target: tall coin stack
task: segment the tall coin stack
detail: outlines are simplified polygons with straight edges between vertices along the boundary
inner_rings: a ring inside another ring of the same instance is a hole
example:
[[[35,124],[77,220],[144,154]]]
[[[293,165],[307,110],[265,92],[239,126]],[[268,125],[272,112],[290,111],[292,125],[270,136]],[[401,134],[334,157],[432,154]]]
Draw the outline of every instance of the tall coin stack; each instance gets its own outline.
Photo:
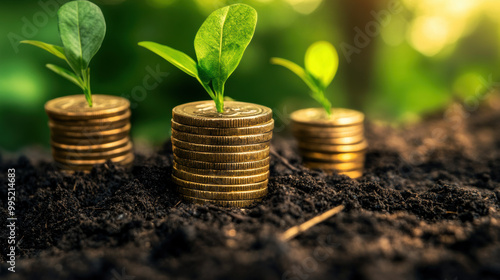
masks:
[[[224,113],[217,113],[214,101],[200,101],[181,105],[174,108],[172,122],[172,138],[174,161],[172,178],[181,197],[187,201],[199,204],[209,204],[228,207],[246,207],[262,199],[267,193],[270,160],[269,155],[274,123],[271,109],[263,106],[243,102],[225,101]]]
[[[329,118],[323,108],[310,108],[308,109],[298,110],[291,114],[292,124],[292,132],[294,136],[298,141],[299,149],[303,158],[305,166],[312,169],[321,169],[327,171],[335,171],[353,178],[358,178],[362,176],[363,172],[367,142],[364,136],[364,114],[354,110],[339,108],[332,108],[332,114]]]
[[[46,112],[49,117],[49,124],[51,135],[52,154],[56,165],[61,169],[67,171],[90,171],[94,165],[103,164],[108,160],[123,166],[130,166],[134,159],[133,148],[129,137],[130,127],[130,104],[128,100],[120,97],[104,95],[93,95],[93,107],[89,106],[83,94],[58,98],[48,101],[45,105]]]

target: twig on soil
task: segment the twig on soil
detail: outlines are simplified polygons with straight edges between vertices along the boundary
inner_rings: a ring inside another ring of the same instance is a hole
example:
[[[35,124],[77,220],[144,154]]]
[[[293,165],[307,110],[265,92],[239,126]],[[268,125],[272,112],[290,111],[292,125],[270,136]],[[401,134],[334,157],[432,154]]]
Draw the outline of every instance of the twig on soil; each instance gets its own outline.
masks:
[[[279,236],[280,239],[285,242],[290,240],[314,226],[326,220],[331,217],[340,212],[344,209],[344,205],[340,205],[336,207],[307,221],[300,225],[292,227],[283,233]]]
[[[287,159],[280,155],[272,148],[270,149],[270,153],[277,157],[285,166],[294,171],[298,172],[302,171],[300,169],[292,165]]]

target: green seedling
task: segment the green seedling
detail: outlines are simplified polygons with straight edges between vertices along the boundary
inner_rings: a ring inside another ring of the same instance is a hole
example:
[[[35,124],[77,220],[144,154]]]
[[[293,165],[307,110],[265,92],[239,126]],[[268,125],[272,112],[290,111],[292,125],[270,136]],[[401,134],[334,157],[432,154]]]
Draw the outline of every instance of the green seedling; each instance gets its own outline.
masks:
[[[198,31],[194,41],[194,45],[197,59],[197,63],[189,56],[182,52],[160,44],[152,42],[140,42],[139,45],[146,48],[160,56],[189,75],[197,79],[214,101],[218,112],[223,114],[224,110],[224,90],[225,84],[229,76],[234,72],[241,60],[245,50],[250,42],[255,31],[257,20],[257,12],[252,7],[242,4],[234,4],[215,11],[207,18]]]
[[[339,60],[337,50],[328,42],[322,40],[311,45],[308,49],[305,56],[305,69],[294,63],[288,60],[280,58],[272,58],[271,63],[282,66],[290,70],[303,80],[311,90],[311,96],[322,105],[322,106],[330,117],[331,115],[331,103],[325,96],[326,89],[331,83],[338,69]]]
[[[31,44],[47,51],[61,59],[65,60],[73,72],[62,67],[51,64],[46,65],[49,69],[60,75],[78,86],[82,89],[84,93],[89,106],[92,107],[92,96],[90,86],[90,71],[89,64],[92,59],[100,48],[104,39],[106,31],[106,25],[104,17],[99,7],[88,1],[79,0],[66,3],[57,11],[59,32],[63,47],[42,42],[27,40],[20,43]]]

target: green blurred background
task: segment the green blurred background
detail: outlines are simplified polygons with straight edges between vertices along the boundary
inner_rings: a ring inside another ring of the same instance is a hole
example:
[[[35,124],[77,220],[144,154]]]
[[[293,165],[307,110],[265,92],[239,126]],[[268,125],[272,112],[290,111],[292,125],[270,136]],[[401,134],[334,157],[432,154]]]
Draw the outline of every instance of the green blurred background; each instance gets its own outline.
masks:
[[[102,9],[107,21],[107,34],[102,48],[91,63],[93,92],[123,96],[130,99],[133,107],[133,136],[136,141],[157,145],[169,137],[169,125],[172,107],[186,102],[209,99],[207,95],[197,82],[152,53],[138,46],[137,42],[147,40],[169,45],[195,57],[193,43],[196,32],[208,14],[218,8],[235,3],[247,3],[256,8],[260,16],[255,36],[240,65],[226,85],[226,95],[238,100],[262,104],[273,108],[279,129],[287,124],[287,115],[299,108],[318,106],[307,94],[308,90],[302,81],[286,70],[269,64],[269,57],[278,56],[295,61],[302,65],[305,51],[310,44],[319,40],[328,40],[336,46],[340,57],[339,72],[327,92],[335,107],[345,107],[363,110],[371,119],[394,123],[416,122],[426,115],[441,110],[453,102],[475,98],[500,82],[500,0],[368,0],[346,1],[322,0],[255,0],[241,1],[199,0],[101,0],[95,1]],[[45,63],[61,63],[49,54],[32,46],[17,44],[20,39],[32,39],[60,45],[54,11],[67,0],[3,0],[0,4],[0,135],[0,150],[13,151],[33,145],[49,146],[49,132],[43,106],[46,101],[59,96],[82,93],[77,87],[46,69]],[[163,73],[170,73],[151,90],[144,90],[143,79],[158,69]]]

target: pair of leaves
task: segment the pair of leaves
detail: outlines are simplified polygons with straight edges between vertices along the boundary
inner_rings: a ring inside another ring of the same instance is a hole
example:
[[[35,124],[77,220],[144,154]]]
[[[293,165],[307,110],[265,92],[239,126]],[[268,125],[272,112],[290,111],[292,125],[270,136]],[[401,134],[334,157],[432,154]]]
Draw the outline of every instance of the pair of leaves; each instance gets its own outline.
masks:
[[[311,45],[308,49],[305,56],[305,69],[295,63],[285,59],[279,58],[272,58],[271,63],[285,67],[297,75],[308,85],[312,92],[311,96],[321,104],[329,115],[331,114],[331,103],[325,96],[325,91],[332,81],[335,76],[338,69],[339,61],[338,54],[333,45],[325,41],[320,41]]]
[[[104,17],[99,7],[88,1],[79,0],[70,2],[62,6],[58,12],[58,20],[59,32],[63,47],[49,44],[38,41],[22,41],[22,43],[30,44],[36,46],[45,50],[59,58],[65,60],[73,72],[59,66],[48,64],[47,67],[51,70],[72,82],[82,89],[90,106],[92,106],[92,102],[90,86],[89,67],[90,62],[102,45],[106,31],[106,26]]]
[[[229,77],[235,70],[239,64],[245,51],[251,40],[255,31],[257,20],[257,12],[252,7],[242,4],[234,4],[215,11],[208,17],[197,32],[194,42],[195,50],[197,58],[197,62],[185,53],[157,43],[151,42],[142,42],[138,44],[146,48],[162,57],[189,75],[196,78],[206,90],[214,101],[219,112],[223,112],[224,92],[224,87],[226,82]]]

